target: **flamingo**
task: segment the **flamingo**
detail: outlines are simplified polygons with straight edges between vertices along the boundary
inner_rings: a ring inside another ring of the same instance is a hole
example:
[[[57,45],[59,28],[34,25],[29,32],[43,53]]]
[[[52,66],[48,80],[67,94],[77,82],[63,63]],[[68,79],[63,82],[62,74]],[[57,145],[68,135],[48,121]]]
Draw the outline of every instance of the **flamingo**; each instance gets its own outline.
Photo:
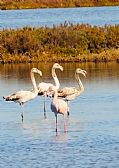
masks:
[[[82,92],[84,92],[84,87],[79,76],[79,74],[81,74],[85,76],[86,77],[87,72],[86,71],[79,68],[77,68],[75,72],[75,78],[78,83],[79,87],[78,88],[74,87],[64,87],[63,89],[59,90],[58,91],[58,97],[60,97],[65,98],[63,99],[67,101],[67,103],[72,100],[76,98],[76,97],[81,95]],[[69,111],[68,114],[69,116]]]
[[[50,86],[54,86],[52,85],[54,84],[50,83],[41,82],[40,84],[39,82],[38,89],[38,95],[43,95],[44,97],[44,118],[48,118],[46,116],[46,110],[45,103],[47,95],[48,94],[46,94]],[[59,70],[63,71],[63,67],[57,63],[54,63],[52,67],[52,76],[54,80],[55,84],[55,85],[57,88],[58,90],[60,88],[60,84],[57,76],[55,70],[57,69],[61,69]]]
[[[22,123],[23,121],[23,107],[24,103],[25,103],[33,99],[38,95],[38,91],[34,75],[34,73],[38,73],[41,77],[42,76],[42,72],[36,68],[32,68],[30,73],[31,77],[31,82],[32,80],[33,87],[32,91],[24,91],[26,90],[17,91],[17,92],[7,96],[3,96],[3,98],[7,101],[13,101],[19,103],[19,104],[21,107],[21,111]]]
[[[49,95],[49,93],[54,92],[54,95],[51,102],[51,109],[53,113],[54,111],[55,116],[55,120],[56,130],[55,128],[57,134],[58,128],[58,122],[57,117],[58,113],[63,115],[64,127],[64,132],[67,132],[67,128],[66,117],[67,113],[69,110],[69,108],[65,100],[64,100],[60,98],[58,98],[58,96],[57,87],[55,86],[50,86],[47,92],[47,95]]]

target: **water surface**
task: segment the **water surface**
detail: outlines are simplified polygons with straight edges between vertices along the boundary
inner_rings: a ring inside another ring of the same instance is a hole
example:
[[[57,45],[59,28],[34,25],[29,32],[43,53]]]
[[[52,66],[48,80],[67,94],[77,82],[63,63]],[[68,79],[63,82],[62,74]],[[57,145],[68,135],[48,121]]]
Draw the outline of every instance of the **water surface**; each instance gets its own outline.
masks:
[[[46,26],[50,27],[54,25],[58,25],[63,23],[66,21],[75,24],[79,23],[80,24],[88,24],[100,26],[109,25],[109,24],[113,25],[115,24],[119,24],[119,7],[117,6],[113,7],[92,7],[72,8],[63,8],[37,9],[17,10],[0,10],[0,29],[7,28],[21,28],[25,26],[37,27]]]
[[[19,105],[13,102],[5,102],[2,98],[2,96],[12,93],[17,90],[24,89],[30,90],[32,86],[29,73],[32,67],[36,67],[42,70],[43,74],[43,77],[36,76],[37,83],[41,81],[49,82],[53,82],[50,71],[51,71],[52,64],[29,64],[7,65],[0,65],[0,138],[0,167],[3,168],[16,167],[23,168],[30,167],[34,168],[41,167],[49,168],[50,167],[65,168],[69,167],[71,168],[75,167],[86,168],[102,168],[106,167],[110,168],[119,167],[119,108],[118,104],[119,100],[119,64],[113,63],[104,64],[104,63],[95,64],[91,63],[85,64],[65,63],[67,64],[61,64],[64,68],[64,72],[56,71],[62,87],[67,86],[73,86],[78,87],[74,77],[75,68],[79,67],[87,71],[87,77],[80,76],[85,88],[85,92],[70,103],[70,115],[68,121],[68,133],[64,134],[63,129],[62,116],[58,115],[59,125],[59,129],[58,136],[55,135],[54,115],[50,110],[50,98],[48,98],[46,102],[47,106],[47,117],[46,121],[43,117],[43,97],[38,97],[32,101],[27,103],[24,108],[25,112],[24,117],[24,123],[21,123],[20,110]]]

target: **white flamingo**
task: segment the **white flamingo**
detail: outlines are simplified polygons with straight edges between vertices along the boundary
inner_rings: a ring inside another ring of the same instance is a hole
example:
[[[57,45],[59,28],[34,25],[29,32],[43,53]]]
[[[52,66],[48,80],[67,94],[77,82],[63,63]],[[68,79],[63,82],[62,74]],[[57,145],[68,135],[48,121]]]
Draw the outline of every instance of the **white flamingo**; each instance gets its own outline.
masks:
[[[7,101],[13,101],[19,103],[19,106],[20,104],[22,110],[21,111],[22,123],[23,121],[23,107],[24,103],[33,99],[38,95],[38,91],[34,75],[34,73],[38,73],[41,77],[42,76],[42,72],[36,68],[32,68],[30,73],[31,77],[31,82],[32,80],[33,87],[32,91],[23,91],[25,90],[17,91],[17,92],[7,96],[2,97]]]
[[[78,88],[74,87],[65,87],[62,89],[58,91],[58,97],[60,97],[65,98],[63,99],[67,101],[67,104],[69,100],[70,101],[74,99],[78,96],[80,96],[83,91],[84,93],[84,87],[79,76],[79,74],[81,74],[85,76],[86,77],[87,72],[86,71],[79,68],[77,68],[75,72],[75,78],[78,83],[79,87]],[[69,116],[69,111],[68,114]]]
[[[52,85],[54,84],[50,83],[41,82],[40,84],[39,82],[38,89],[38,95],[43,95],[44,97],[44,118],[48,118],[46,116],[46,110],[45,103],[47,95],[48,94],[46,94],[50,86],[54,86]],[[61,69],[59,70],[63,71],[63,67],[57,63],[54,63],[52,67],[52,76],[54,80],[56,88],[59,89],[60,88],[60,84],[57,76],[55,70],[57,69]]]
[[[63,115],[64,127],[64,132],[67,132],[67,126],[66,119],[67,113],[69,110],[69,108],[65,100],[58,98],[57,87],[55,86],[50,86],[47,92],[47,95],[49,95],[49,93],[54,92],[54,95],[51,102],[51,109],[53,113],[54,111],[55,116],[55,120],[56,130],[56,134],[58,130],[58,122],[57,117],[58,113]]]

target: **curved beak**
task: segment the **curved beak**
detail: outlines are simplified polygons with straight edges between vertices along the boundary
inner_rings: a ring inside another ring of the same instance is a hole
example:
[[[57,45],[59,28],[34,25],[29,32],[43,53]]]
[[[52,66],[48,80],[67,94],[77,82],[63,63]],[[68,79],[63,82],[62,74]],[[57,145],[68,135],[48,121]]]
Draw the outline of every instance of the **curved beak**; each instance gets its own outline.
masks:
[[[81,70],[82,74],[86,77],[87,73],[85,70]]]
[[[60,70],[63,71],[63,67],[61,66],[60,65]]]
[[[38,70],[37,72],[41,77],[42,75],[42,71]]]

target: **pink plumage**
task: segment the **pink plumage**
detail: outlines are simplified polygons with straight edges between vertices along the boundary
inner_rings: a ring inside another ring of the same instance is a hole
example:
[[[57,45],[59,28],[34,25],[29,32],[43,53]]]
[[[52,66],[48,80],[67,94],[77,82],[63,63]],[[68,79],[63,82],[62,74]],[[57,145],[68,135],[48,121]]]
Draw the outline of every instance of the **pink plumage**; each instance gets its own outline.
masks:
[[[47,94],[48,93],[49,95],[49,92],[54,92],[54,97],[52,99],[51,104],[51,108],[52,112],[54,112],[56,120],[55,119],[56,127],[56,131],[57,133],[58,129],[57,114],[59,113],[63,115],[64,127],[64,132],[67,132],[67,125],[66,120],[67,114],[69,110],[69,108],[67,104],[63,99],[60,99],[56,96],[59,96],[57,94],[57,90],[56,86],[51,86],[48,90]]]
[[[42,82],[40,84],[39,82],[38,89],[38,95],[43,95],[44,97],[44,118],[47,118],[46,113],[45,100],[46,102],[46,94],[49,88],[50,87],[54,85],[52,83],[48,83]],[[63,67],[57,63],[54,63],[52,67],[52,76],[54,80],[55,84],[55,85],[57,88],[58,90],[60,86],[60,84],[55,71],[57,69],[61,69],[59,70],[63,71]]]

